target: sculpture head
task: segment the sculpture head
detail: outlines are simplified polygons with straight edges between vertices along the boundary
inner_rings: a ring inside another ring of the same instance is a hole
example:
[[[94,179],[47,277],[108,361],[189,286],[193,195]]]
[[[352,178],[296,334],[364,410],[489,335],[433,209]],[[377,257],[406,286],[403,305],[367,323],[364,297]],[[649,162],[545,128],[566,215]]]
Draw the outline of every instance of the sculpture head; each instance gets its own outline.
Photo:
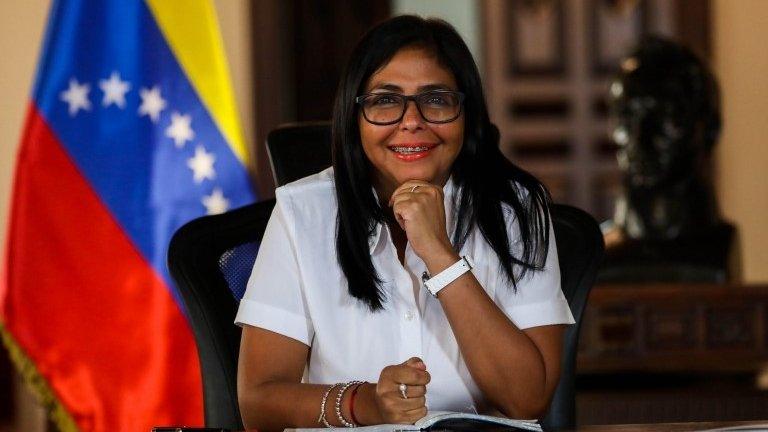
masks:
[[[689,50],[671,41],[657,37],[650,37],[643,40],[622,63],[620,72],[611,85],[609,95],[609,107],[613,126],[612,139],[619,147],[617,155],[627,188],[653,191],[667,188],[693,176],[701,175],[702,163],[708,159],[719,135],[721,122],[718,87],[715,78],[706,65]]]

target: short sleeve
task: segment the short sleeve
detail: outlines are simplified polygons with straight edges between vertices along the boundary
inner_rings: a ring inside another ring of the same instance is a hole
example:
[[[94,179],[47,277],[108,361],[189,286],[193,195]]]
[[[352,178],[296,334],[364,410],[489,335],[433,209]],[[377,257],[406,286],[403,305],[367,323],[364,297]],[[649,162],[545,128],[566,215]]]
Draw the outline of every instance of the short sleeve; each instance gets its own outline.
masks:
[[[499,272],[499,278],[494,294],[494,301],[518,328],[523,329],[539,326],[557,324],[571,324],[575,323],[569,306],[562,291],[557,249],[553,228],[550,223],[549,230],[549,245],[543,270],[528,270],[523,278],[518,281],[516,293],[511,282],[505,278],[503,272]],[[514,241],[518,240],[520,234],[515,217],[508,230]]]
[[[312,323],[307,310],[296,250],[295,233],[292,228],[289,205],[290,201],[289,197],[278,193],[278,199],[267,225],[245,293],[240,303],[235,321],[236,325],[249,325],[272,331],[297,340],[310,346],[314,332]]]

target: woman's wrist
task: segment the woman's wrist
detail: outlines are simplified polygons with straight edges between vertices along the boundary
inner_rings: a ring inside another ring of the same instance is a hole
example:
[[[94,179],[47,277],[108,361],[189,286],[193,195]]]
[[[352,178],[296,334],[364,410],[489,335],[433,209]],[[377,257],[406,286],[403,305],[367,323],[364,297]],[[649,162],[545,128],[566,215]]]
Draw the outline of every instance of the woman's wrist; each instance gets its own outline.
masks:
[[[376,401],[376,383],[362,383],[357,392],[354,406],[356,419],[360,422],[361,425],[374,425],[383,423],[383,419],[379,411],[378,405]]]
[[[461,258],[452,247],[443,247],[438,249],[434,252],[423,258],[422,259],[424,262],[430,275],[433,276],[441,272],[457,262]]]
[[[353,424],[357,426],[365,426],[356,416],[355,407],[355,402],[357,393],[359,389],[365,382],[361,382],[360,384],[355,385],[351,392],[349,400],[349,414],[351,418]]]

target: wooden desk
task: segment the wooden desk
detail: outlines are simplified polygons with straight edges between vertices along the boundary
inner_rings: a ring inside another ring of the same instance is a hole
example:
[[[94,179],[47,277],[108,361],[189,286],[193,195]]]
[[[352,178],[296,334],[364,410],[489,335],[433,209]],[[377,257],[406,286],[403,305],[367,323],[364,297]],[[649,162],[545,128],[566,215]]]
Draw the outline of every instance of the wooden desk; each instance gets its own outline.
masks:
[[[739,421],[735,422],[707,422],[673,423],[640,424],[622,425],[606,425],[586,426],[578,428],[576,432],[684,432],[707,431],[720,428],[733,427],[747,427],[751,425],[761,425],[764,427],[756,430],[768,430],[768,421]]]
[[[590,294],[582,324],[577,370],[581,373],[653,372],[760,372],[768,363],[768,285],[676,284],[615,284],[595,286]]]

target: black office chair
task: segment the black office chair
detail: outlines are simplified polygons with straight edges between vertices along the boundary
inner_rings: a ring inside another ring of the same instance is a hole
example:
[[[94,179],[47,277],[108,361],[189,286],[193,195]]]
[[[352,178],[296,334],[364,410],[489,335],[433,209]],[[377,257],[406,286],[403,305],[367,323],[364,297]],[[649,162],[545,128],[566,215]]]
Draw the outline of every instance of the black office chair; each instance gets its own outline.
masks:
[[[568,327],[565,334],[560,380],[547,413],[540,421],[546,431],[568,430],[575,429],[576,421],[575,393],[576,359],[581,321],[589,293],[596,277],[599,266],[602,261],[604,250],[603,236],[595,219],[584,211],[568,205],[556,204],[550,209],[556,239],[561,275],[561,287],[568,302],[576,323]]]
[[[220,215],[207,216],[191,221],[179,229],[172,238],[168,254],[168,264],[170,272],[182,296],[195,337],[202,372],[205,426],[212,427],[243,430],[237,399],[237,388],[236,379],[241,329],[233,324],[239,302],[244,292],[256,255],[257,250],[275,201],[270,200],[246,206]]]
[[[221,215],[202,217],[180,228],[171,241],[168,260],[170,271],[184,300],[196,338],[203,376],[205,417],[206,426],[242,429],[237,400],[236,381],[237,360],[239,349],[240,329],[233,324],[238,300],[243,294],[274,200],[247,206]],[[594,219],[583,211],[566,205],[554,205],[551,211],[560,261],[562,287],[577,324],[569,327],[565,336],[562,375],[549,410],[541,423],[547,430],[572,429],[575,425],[575,362],[579,328],[583,310],[603,252],[602,236]],[[297,125],[278,129],[268,136],[271,157],[303,158],[293,145],[316,144],[318,137],[327,136],[327,126],[312,125],[309,130],[296,131]],[[273,161],[277,186],[327,168],[319,163],[305,165]],[[287,136],[301,136],[300,142],[288,144],[294,149],[283,153],[279,146]],[[326,155],[330,165],[330,152],[319,151],[319,155]]]
[[[313,122],[311,123],[297,123],[282,125],[268,134],[266,144],[276,186],[281,186],[293,181],[322,170],[332,165],[330,122]]]

